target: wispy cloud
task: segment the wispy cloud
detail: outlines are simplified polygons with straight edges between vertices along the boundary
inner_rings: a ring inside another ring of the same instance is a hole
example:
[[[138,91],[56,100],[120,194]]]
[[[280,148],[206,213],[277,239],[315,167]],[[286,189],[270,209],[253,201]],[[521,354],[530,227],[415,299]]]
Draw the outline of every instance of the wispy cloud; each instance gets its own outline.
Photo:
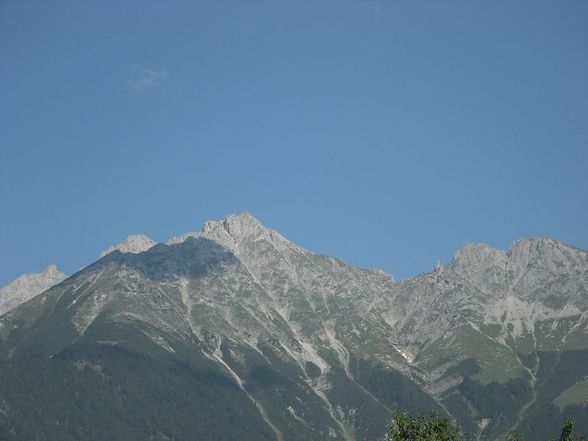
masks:
[[[131,66],[132,74],[132,78],[128,84],[136,91],[141,91],[154,86],[168,76],[167,68],[155,69],[149,68],[139,65],[133,64]]]

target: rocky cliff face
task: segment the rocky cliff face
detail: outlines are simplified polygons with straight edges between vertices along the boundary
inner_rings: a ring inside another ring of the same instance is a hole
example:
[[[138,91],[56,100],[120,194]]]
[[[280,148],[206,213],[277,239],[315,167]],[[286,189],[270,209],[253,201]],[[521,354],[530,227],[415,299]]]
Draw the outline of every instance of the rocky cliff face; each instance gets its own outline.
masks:
[[[586,343],[586,302],[588,298],[587,251],[572,248],[550,239],[522,239],[512,244],[506,253],[481,244],[469,244],[457,253],[449,265],[399,284],[385,302],[381,312],[393,329],[395,337],[400,343],[404,342],[415,356],[448,332],[466,326],[515,351],[559,350],[584,347]],[[538,329],[549,325],[549,330]]]
[[[84,270],[0,318],[0,357],[4,371],[0,380],[0,423],[14,439],[35,435],[35,425],[26,414],[27,398],[9,385],[30,380],[31,395],[40,393],[34,387],[40,365],[80,384],[62,397],[65,403],[76,403],[87,384],[95,384],[103,395],[101,404],[90,412],[93,422],[113,412],[122,422],[127,439],[192,439],[200,429],[200,439],[307,439],[380,440],[393,407],[401,406],[417,411],[433,408],[457,418],[478,439],[497,439],[515,427],[533,435],[532,421],[556,421],[560,411],[586,416],[584,385],[588,355],[587,321],[588,253],[546,238],[516,241],[506,253],[477,243],[465,246],[447,266],[399,283],[382,271],[361,269],[300,248],[246,213],[205,224],[203,230],[172,239],[165,245],[141,241],[142,247],[118,247]],[[182,401],[189,415],[212,412],[215,416],[192,426],[192,420],[169,426],[171,417],[161,408]],[[75,421],[65,423],[59,409],[43,409],[41,419],[57,419],[61,423],[51,433],[66,440],[75,430]],[[144,413],[145,420],[131,418],[129,412],[145,391],[158,397]],[[247,415],[247,425],[240,428],[223,424],[226,414],[240,410]],[[145,390],[136,390],[137,371],[143,372]],[[187,385],[207,399],[184,395]],[[48,422],[38,424],[46,431]]]

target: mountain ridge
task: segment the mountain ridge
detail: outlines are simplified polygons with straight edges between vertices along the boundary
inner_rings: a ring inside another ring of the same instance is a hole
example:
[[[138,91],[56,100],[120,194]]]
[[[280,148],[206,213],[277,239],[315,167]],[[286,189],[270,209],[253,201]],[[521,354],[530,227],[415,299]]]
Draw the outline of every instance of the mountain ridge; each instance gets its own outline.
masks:
[[[392,407],[403,406],[415,410],[436,409],[455,417],[480,440],[494,440],[517,426],[533,434],[529,421],[550,421],[543,416],[552,410],[552,402],[566,403],[565,411],[583,412],[581,380],[586,373],[578,359],[588,354],[587,319],[588,253],[550,239],[522,239],[503,252],[481,244],[468,244],[458,251],[449,264],[398,283],[387,273],[354,267],[339,260],[302,249],[246,213],[206,223],[201,232],[187,234],[136,253],[114,250],[78,273],[0,318],[0,358],[10,365],[16,358],[26,360],[31,347],[42,357],[65,357],[64,366],[91,365],[104,372],[121,367],[104,361],[105,342],[131,341],[124,350],[167,360],[188,360],[198,366],[214,371],[235,386],[257,421],[275,439],[291,439],[290,430],[312,439],[372,440],[380,437]],[[566,368],[565,380],[556,380],[557,388],[545,389],[558,370]],[[88,354],[69,359],[73,346]],[[268,377],[281,379],[271,387],[267,386]],[[13,418],[13,427],[29,427]],[[175,397],[179,391],[162,388]],[[135,381],[131,370],[124,377]],[[46,333],[51,327],[62,331]]]

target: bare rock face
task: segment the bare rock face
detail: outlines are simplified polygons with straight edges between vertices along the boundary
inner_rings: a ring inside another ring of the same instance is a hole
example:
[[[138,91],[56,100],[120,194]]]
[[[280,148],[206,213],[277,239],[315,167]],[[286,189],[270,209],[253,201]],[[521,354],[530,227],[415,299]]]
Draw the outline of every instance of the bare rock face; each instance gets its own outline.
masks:
[[[512,244],[507,253],[481,244],[469,244],[457,252],[451,263],[434,271],[403,282],[394,289],[394,295],[386,299],[382,313],[394,330],[393,340],[415,355],[415,362],[425,365],[431,361],[431,352],[437,351],[437,346],[444,346],[449,336],[466,333],[477,334],[489,344],[500,344],[511,352],[509,363],[518,365],[517,352],[527,354],[543,350],[562,350],[588,346],[587,329],[588,255],[586,251],[567,246],[551,239],[538,238],[520,240]],[[468,353],[464,353],[463,347],[447,348],[440,350],[446,357],[464,358],[475,353],[473,346]],[[491,369],[488,380],[503,381],[509,376],[497,366]],[[482,352],[487,350],[485,345],[479,345],[477,351]],[[517,369],[512,368],[511,377],[518,375]]]
[[[0,289],[0,316],[8,312],[48,289],[64,280],[68,276],[58,271],[56,266],[52,264],[47,267],[43,272],[39,273],[23,274],[6,286]]]

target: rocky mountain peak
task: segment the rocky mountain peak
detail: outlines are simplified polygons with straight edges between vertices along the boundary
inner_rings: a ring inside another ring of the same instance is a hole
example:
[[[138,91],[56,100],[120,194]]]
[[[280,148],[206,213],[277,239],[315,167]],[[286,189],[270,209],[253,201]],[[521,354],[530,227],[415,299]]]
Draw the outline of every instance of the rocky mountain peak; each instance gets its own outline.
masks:
[[[247,212],[236,215],[232,214],[219,221],[208,221],[204,224],[202,232],[204,235],[227,234],[236,241],[241,241],[249,238],[253,238],[268,235],[271,230],[260,223],[257,219]]]
[[[214,221],[210,220],[205,223],[199,235],[219,243],[237,254],[240,243],[244,240],[257,237],[263,235],[267,230],[258,220],[248,213],[244,213],[236,215],[232,214],[219,221]]]
[[[468,243],[455,254],[449,267],[459,271],[470,273],[471,275],[478,274],[482,275],[486,270],[493,268],[505,268],[507,260],[507,255],[504,251],[493,248],[485,244],[479,243]]]
[[[7,285],[0,289],[0,315],[10,311],[18,306],[62,281],[67,278],[67,275],[59,271],[56,265],[50,264],[41,273],[31,273],[23,274]]]
[[[59,272],[57,266],[54,264],[49,264],[43,272],[44,274],[53,275],[58,273]]]
[[[221,221],[226,230],[232,235],[236,235],[256,233],[267,229],[257,219],[247,212],[244,212],[239,214],[232,214],[228,215]]]
[[[110,246],[100,254],[101,258],[115,251],[119,251],[122,253],[132,253],[137,254],[146,251],[157,243],[151,239],[147,236],[142,234],[135,234],[129,236],[123,241],[117,244]]]
[[[556,260],[561,261],[564,254],[569,254],[574,250],[560,242],[549,238],[540,237],[538,238],[527,238],[514,241],[510,246],[507,253],[510,260],[524,266],[543,260]]]
[[[241,245],[259,240],[264,240],[270,242],[275,247],[298,247],[273,230],[265,226],[258,220],[248,212],[238,214],[231,214],[219,221],[209,220],[205,222],[201,231],[196,232],[194,231],[186,233],[180,236],[174,237],[167,241],[168,245],[178,244],[183,242],[190,237],[208,239],[219,244],[235,254],[240,254]]]
[[[553,270],[559,265],[567,265],[575,260],[581,261],[587,257],[585,251],[570,247],[556,240],[549,238],[539,237],[537,238],[527,238],[514,241],[506,251],[495,249],[485,244],[477,243],[471,243],[467,244],[455,254],[450,266],[471,271],[475,269],[507,268],[512,271],[524,270],[530,266],[541,268],[548,267]]]

